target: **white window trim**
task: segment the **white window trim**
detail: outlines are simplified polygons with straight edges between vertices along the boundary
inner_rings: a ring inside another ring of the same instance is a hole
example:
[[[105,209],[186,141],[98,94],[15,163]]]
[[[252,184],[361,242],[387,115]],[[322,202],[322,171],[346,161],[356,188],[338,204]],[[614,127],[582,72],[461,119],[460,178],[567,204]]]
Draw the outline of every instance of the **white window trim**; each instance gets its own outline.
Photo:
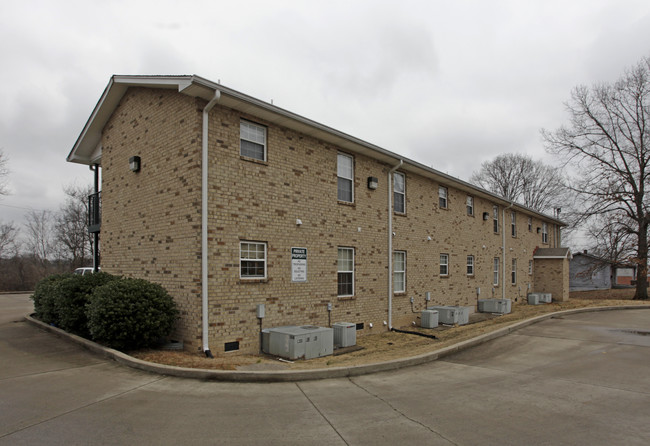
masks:
[[[511,211],[511,233],[512,237],[516,237],[517,236],[516,219],[516,213],[515,211]]]
[[[467,204],[467,215],[472,216],[474,216],[474,197],[468,195],[467,198],[466,202]]]
[[[345,153],[339,152],[337,154],[337,200],[341,202],[348,203],[354,203],[355,196],[354,183],[354,157]],[[338,196],[338,179],[341,178],[350,182],[351,194],[351,200],[349,201],[345,200],[341,200]],[[352,168],[351,171],[351,177],[349,178],[339,175],[339,161],[340,157],[348,158],[350,160]]]
[[[500,233],[499,232],[499,207],[495,205],[493,207],[493,232],[496,234]]]
[[[511,261],[511,283],[512,285],[516,285],[517,281],[517,259],[515,258],[514,257]]]
[[[439,186],[439,207],[442,209],[448,209],[448,188],[444,186]],[[440,203],[443,199],[444,201],[444,205]]]
[[[499,257],[494,257],[493,262],[493,285],[498,287],[499,283],[499,269],[500,261]]]
[[[403,209],[401,210],[396,209],[395,205],[396,201],[393,199],[394,212],[402,214],[406,214],[406,199],[405,195],[406,189],[406,178],[404,174],[399,172],[394,172],[393,185],[393,190],[394,194],[398,194],[403,196]],[[402,177],[403,191],[404,192],[400,192],[395,189],[396,185],[395,177]]]
[[[265,162],[267,161],[267,127],[244,119],[240,119],[240,156]],[[255,144],[260,144],[260,141],[255,141],[245,138],[242,134],[242,126],[250,126],[254,128],[258,128],[263,130],[264,135],[263,150],[263,159],[248,156],[242,154],[241,140],[248,141]]]
[[[467,276],[474,276],[475,272],[474,271],[475,260],[473,255],[468,255],[467,258]],[[470,271],[471,268],[471,273]]]
[[[440,276],[449,276],[449,254],[444,253],[440,253]],[[443,264],[446,268],[446,273],[443,273],[442,270]],[[443,257],[444,255],[446,261],[444,264],[443,261]]]
[[[355,290],[355,249],[351,247],[338,247],[337,250],[337,297],[350,297],[354,296]],[[352,273],[351,285],[352,283],[352,294],[338,294],[338,284],[339,286],[338,277],[338,273]],[[341,250],[352,251],[352,270],[340,270],[338,263],[338,255]]]
[[[239,271],[240,279],[247,280],[258,280],[267,278],[267,255],[268,251],[266,242],[246,241],[240,241],[240,250],[239,259],[240,257],[239,266]],[[263,262],[264,266],[264,272],[263,276],[257,275],[253,276],[245,275],[247,276],[242,275],[242,261],[248,261]],[[264,248],[264,259],[258,259],[244,258],[242,255],[242,247],[244,244],[253,245],[262,245]]]
[[[548,227],[546,222],[542,223],[542,243],[547,244],[548,244]]]
[[[405,293],[406,289],[406,267],[407,269],[406,260],[406,251],[394,251],[393,265],[394,269],[393,283],[394,293]],[[403,255],[403,270],[397,270],[397,263],[395,260],[395,255]],[[402,283],[403,285],[402,289],[395,289],[395,284],[398,282],[394,279],[397,274],[401,274],[403,277]]]
[[[533,260],[529,260],[529,263],[528,274],[531,275],[533,274]]]
[[[531,232],[532,232],[532,218],[530,217],[528,217],[528,231]]]

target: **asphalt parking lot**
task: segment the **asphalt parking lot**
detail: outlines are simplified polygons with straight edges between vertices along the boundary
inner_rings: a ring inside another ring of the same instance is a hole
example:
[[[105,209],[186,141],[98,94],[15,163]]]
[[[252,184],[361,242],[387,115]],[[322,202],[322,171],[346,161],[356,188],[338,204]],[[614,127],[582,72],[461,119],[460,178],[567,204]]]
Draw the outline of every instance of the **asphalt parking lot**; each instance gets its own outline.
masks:
[[[648,411],[650,402],[650,310],[626,310],[579,314],[543,321],[496,340],[428,364],[364,376],[292,383],[227,383],[167,377],[131,369],[93,355],[83,349],[22,321],[22,316],[32,310],[28,296],[0,295],[0,445],[153,444],[204,444],[285,445],[290,444],[366,445],[420,444],[435,445],[609,445],[614,444],[645,445],[650,442]]]

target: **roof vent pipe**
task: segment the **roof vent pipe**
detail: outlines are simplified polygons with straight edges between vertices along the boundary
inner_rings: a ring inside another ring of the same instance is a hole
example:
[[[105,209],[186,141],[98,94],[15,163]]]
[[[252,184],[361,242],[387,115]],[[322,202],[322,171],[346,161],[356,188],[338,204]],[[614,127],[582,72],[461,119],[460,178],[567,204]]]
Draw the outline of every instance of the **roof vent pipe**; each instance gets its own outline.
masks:
[[[206,357],[213,358],[212,354],[209,347],[208,336],[208,329],[209,325],[208,314],[208,244],[208,175],[209,171],[208,162],[208,145],[209,135],[208,131],[209,117],[209,112],[219,100],[221,95],[220,90],[215,90],[214,96],[203,110],[202,147],[202,235],[201,233],[202,243],[201,249],[202,257],[201,266],[202,272],[201,279],[202,289],[201,293],[202,301],[202,349]]]
[[[392,176],[395,171],[402,166],[404,160],[400,160],[398,164],[391,168],[388,172],[387,180],[388,196],[388,326],[389,330],[392,330],[392,308],[393,286],[393,242],[393,231],[392,227],[393,217],[393,206],[392,201],[393,197]]]

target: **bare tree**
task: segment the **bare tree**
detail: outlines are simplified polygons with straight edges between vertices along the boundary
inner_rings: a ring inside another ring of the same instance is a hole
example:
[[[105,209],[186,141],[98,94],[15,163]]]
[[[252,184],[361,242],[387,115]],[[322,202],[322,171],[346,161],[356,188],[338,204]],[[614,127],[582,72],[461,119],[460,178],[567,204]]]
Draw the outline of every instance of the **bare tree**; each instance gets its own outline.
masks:
[[[25,227],[26,245],[28,250],[40,264],[43,269],[45,268],[55,250],[52,223],[52,213],[49,211],[40,211],[30,210],[25,217]]]
[[[636,255],[631,260],[638,265],[635,299],[648,299],[647,285],[648,227],[650,220],[648,209],[649,199],[646,189],[650,176],[650,58],[645,58],[631,70],[627,70],[615,84],[602,84],[591,87],[579,86],[574,89],[567,107],[571,123],[552,132],[543,129],[542,133],[548,152],[561,156],[568,162],[575,162],[581,175],[572,187],[579,195],[583,204],[581,211],[583,222],[601,215],[608,220],[617,222],[616,230],[636,239],[635,247]]]
[[[559,169],[534,160],[528,156],[519,154],[504,154],[498,156],[493,160],[482,163],[481,169],[471,176],[470,182],[499,195],[508,200],[522,204],[530,208],[541,212],[549,211],[563,201],[566,190],[564,177]]]
[[[612,220],[606,216],[602,215],[593,218],[586,228],[586,233],[591,241],[589,251],[596,256],[611,262],[620,263],[629,262],[634,256],[635,241],[633,236],[620,228],[629,223],[622,223],[617,220]]]
[[[0,195],[8,195],[7,180],[9,172],[7,165],[8,164],[8,160],[6,156],[0,148]]]
[[[87,225],[88,211],[88,197],[92,192],[92,186],[79,186],[74,185],[63,188],[67,196],[65,203],[60,209],[56,216],[56,220],[54,228],[55,238],[61,257],[70,260],[73,268],[85,266],[91,257],[91,240]]]
[[[17,246],[16,238],[17,240],[18,231],[16,227],[11,223],[0,223],[0,259],[9,257],[15,255],[17,250]]]

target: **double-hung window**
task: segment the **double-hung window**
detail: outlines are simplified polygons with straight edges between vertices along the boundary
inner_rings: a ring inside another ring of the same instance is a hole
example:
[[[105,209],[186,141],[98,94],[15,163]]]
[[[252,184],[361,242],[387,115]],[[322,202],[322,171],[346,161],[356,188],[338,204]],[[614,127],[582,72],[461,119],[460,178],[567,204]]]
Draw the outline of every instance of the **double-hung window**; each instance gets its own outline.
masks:
[[[474,274],[474,256],[470,255],[468,255],[467,258],[467,275],[469,276],[473,276]]]
[[[266,161],[266,127],[249,122],[250,121],[240,120],[240,156],[256,159],[262,161]]]
[[[496,256],[493,260],[493,284],[498,287],[499,281],[499,271],[500,259]]]
[[[548,242],[548,230],[547,223],[542,223],[542,243],[547,244]]]
[[[517,233],[516,226],[516,212],[512,211],[511,214],[511,233],[512,237],[516,237]]]
[[[512,285],[516,285],[517,281],[517,259],[512,258],[511,279],[511,283]]]
[[[401,173],[395,172],[393,177],[394,187],[394,211],[398,213],[405,213],[405,176]]]
[[[267,266],[266,258],[267,260],[267,245],[263,242],[256,242],[242,241],[240,244],[240,277],[243,279],[262,279],[266,278]]]
[[[440,275],[443,276],[448,276],[449,274],[449,255],[447,254],[440,254]]]
[[[337,272],[337,282],[338,286],[337,295],[340,297],[354,296],[354,248],[340,247],[338,249]]]
[[[474,198],[471,196],[467,196],[466,203],[467,211],[467,215],[472,216],[474,215]]]
[[[493,207],[493,232],[498,234],[499,230],[499,207],[495,205]]]
[[[528,231],[531,232],[532,232],[532,218],[530,217],[528,217]]]
[[[406,251],[395,251],[393,255],[393,291],[396,293],[405,293],[406,269]]]
[[[440,186],[439,189],[439,207],[445,210],[448,206],[448,190],[445,186]]]
[[[338,200],[340,201],[352,203],[354,200],[353,188],[354,170],[354,162],[353,157],[345,154],[339,153],[337,157],[338,196]]]
[[[528,274],[531,275],[533,274],[533,260],[529,260],[528,270]]]

